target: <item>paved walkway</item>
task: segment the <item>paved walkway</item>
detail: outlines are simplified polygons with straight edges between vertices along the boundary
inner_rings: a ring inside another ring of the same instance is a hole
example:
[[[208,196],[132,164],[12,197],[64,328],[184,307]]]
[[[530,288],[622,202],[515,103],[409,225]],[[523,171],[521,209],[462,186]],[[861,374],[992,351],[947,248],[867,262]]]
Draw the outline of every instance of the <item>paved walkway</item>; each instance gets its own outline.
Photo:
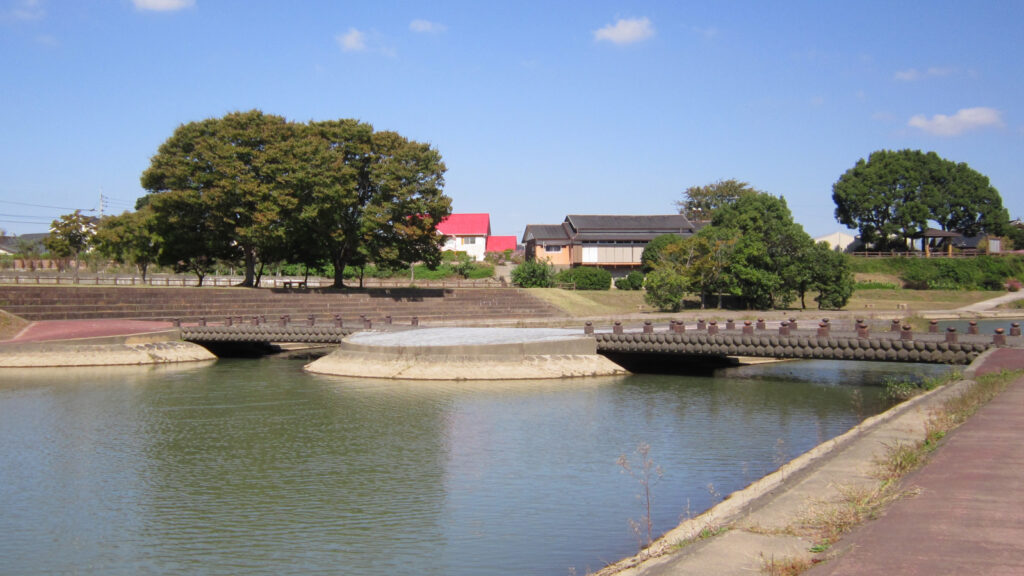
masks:
[[[168,330],[174,327],[170,322],[110,319],[100,319],[96,320],[62,320],[33,322],[27,326],[12,339],[0,342],[6,343],[33,342],[114,336],[123,336]]]
[[[804,573],[811,576],[904,575],[1024,575],[1024,381],[1022,377],[950,435],[945,443],[926,466],[904,480],[904,486],[920,488],[920,495],[895,502],[881,518],[863,526],[842,540],[839,557]],[[1006,350],[1007,354],[990,358],[995,367],[1024,368],[1024,355]]]

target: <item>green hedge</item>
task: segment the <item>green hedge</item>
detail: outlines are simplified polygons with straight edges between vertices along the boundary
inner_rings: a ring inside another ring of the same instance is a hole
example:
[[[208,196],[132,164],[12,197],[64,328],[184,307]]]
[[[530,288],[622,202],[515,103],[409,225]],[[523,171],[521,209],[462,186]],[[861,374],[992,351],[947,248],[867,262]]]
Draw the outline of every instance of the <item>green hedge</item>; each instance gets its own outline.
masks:
[[[851,259],[851,267],[854,273],[876,273],[896,275],[909,289],[978,290],[1003,290],[1007,279],[1024,276],[1024,257],[1013,255],[1002,256],[981,256],[966,258],[873,258],[855,257]]]
[[[616,288],[620,290],[639,290],[643,288],[644,276],[641,272],[635,271],[631,271],[627,276],[617,279],[614,283]]]
[[[556,281],[560,283],[574,284],[576,290],[609,290],[611,286],[611,281],[612,277],[610,272],[602,268],[582,267],[578,267],[560,271],[556,276]]]

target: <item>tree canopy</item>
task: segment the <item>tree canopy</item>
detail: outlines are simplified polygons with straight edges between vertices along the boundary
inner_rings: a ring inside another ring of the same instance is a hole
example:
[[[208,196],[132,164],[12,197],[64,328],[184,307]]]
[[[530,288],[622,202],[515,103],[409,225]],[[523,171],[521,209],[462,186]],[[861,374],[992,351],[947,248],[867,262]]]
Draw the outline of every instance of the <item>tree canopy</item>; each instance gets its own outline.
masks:
[[[708,296],[717,295],[719,308],[723,303],[723,296],[736,297],[746,308],[763,309],[788,306],[798,298],[802,307],[807,291],[817,291],[819,308],[838,308],[844,306],[852,291],[853,281],[846,255],[829,251],[826,244],[817,246],[799,224],[795,223],[784,199],[760,192],[742,195],[715,210],[711,223],[695,235],[663,246],[652,264],[653,271],[646,282],[648,302],[664,309],[677,309],[682,292],[700,294],[702,307],[706,306]]]
[[[82,214],[80,210],[76,210],[72,213],[63,215],[59,219],[52,222],[50,234],[44,240],[45,248],[58,257],[66,258],[70,257],[74,263],[74,283],[79,282],[79,257],[81,253],[87,250],[90,245],[94,231],[94,227],[92,219]]]
[[[760,191],[750,187],[749,183],[731,179],[718,181],[704,186],[691,186],[683,192],[684,199],[676,202],[679,212],[692,221],[710,221],[717,210],[734,202],[742,197],[758,194]]]
[[[963,163],[957,163],[941,158],[934,152],[923,153],[917,150],[880,150],[872,153],[867,160],[861,159],[841,176],[833,186],[833,199],[836,205],[835,216],[840,223],[859,230],[863,241],[879,249],[907,249],[912,239],[933,224],[942,230],[958,232],[967,236],[1005,233],[1008,217],[997,190],[990,185],[988,178]]]
[[[240,259],[245,265],[244,285],[253,286],[258,278],[257,266],[284,259],[314,267],[327,262],[334,266],[335,286],[341,288],[346,267],[373,262],[380,266],[403,266],[416,261],[439,262],[441,236],[435,225],[450,212],[450,200],[443,192],[445,167],[438,152],[429,145],[411,141],[394,132],[375,132],[371,125],[350,119],[303,123],[292,122],[254,110],[182,125],[159,149],[140,181],[150,193],[141,203],[153,209],[161,242],[160,261],[203,275],[217,259]]]

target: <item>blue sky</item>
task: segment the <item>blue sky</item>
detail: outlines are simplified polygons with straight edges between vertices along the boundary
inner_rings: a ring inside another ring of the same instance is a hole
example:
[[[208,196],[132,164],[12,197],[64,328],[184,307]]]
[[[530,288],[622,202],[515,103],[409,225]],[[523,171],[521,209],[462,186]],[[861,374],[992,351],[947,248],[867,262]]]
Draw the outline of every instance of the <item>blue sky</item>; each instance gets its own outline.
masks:
[[[992,179],[1012,217],[1024,217],[1024,51],[1020,31],[1024,2],[830,2],[454,1],[450,2],[193,0],[0,0],[0,228],[15,234],[46,231],[49,221],[75,208],[98,210],[100,195],[109,198],[106,213],[129,209],[143,192],[138,178],[161,143],[181,124],[253,107],[297,121],[355,118],[437,147],[447,164],[446,189],[456,212],[490,212],[494,234],[521,235],[527,223],[559,223],[566,214],[669,214],[685,188],[734,177],[787,200],[796,220],[813,236],[837,231],[830,186],[858,160],[879,149],[922,149],[968,165]]]

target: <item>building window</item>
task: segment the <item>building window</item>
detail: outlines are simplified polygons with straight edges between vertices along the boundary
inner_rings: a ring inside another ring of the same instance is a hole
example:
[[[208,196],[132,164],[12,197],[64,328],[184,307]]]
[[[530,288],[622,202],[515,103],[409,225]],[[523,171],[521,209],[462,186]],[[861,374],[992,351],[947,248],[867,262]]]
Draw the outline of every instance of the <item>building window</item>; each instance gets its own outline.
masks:
[[[548,245],[543,248],[545,248],[545,252],[548,252],[557,253],[562,251],[562,247],[560,246],[559,246]]]
[[[463,245],[471,245],[476,244],[477,238],[475,237],[463,237],[462,240]]]

